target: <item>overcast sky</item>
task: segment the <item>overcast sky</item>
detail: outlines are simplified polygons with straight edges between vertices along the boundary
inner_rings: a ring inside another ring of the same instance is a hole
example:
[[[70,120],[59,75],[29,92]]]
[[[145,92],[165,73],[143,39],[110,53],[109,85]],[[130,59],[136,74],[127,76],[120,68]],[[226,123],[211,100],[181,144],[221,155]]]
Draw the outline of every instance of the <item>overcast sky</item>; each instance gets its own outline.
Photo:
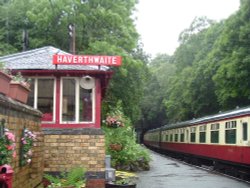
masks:
[[[144,45],[144,50],[150,54],[154,57],[158,53],[166,53],[172,55],[175,50],[178,46],[178,37],[181,32],[186,28],[188,28],[195,17],[206,16],[211,19],[219,21],[219,20],[228,18],[232,14],[236,12],[239,8],[240,0],[139,0],[136,13],[137,19],[136,23],[138,31],[141,36],[141,39]]]

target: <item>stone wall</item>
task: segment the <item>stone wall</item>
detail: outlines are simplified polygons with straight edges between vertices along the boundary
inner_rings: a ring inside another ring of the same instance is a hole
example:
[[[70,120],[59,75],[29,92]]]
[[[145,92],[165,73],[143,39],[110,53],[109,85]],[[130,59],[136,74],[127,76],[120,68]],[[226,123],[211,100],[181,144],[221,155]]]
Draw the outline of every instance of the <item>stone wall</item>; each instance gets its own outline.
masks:
[[[101,129],[92,129],[84,128],[82,129],[43,129],[44,133],[45,143],[45,172],[58,172],[67,171],[72,168],[81,166],[87,170],[87,188],[105,188],[105,141],[104,134]]]
[[[41,183],[43,176],[44,159],[43,155],[44,151],[44,139],[43,134],[41,128],[41,116],[42,114],[38,111],[31,108],[21,103],[15,101],[0,94],[0,120],[4,119],[6,123],[5,122],[5,127],[9,129],[13,133],[15,134],[16,144],[16,148],[17,156],[12,160],[11,165],[14,171],[13,178],[13,188],[32,188],[36,186]],[[22,167],[20,165],[20,146],[22,133],[24,128],[28,129],[37,135],[37,138],[32,149],[33,153],[32,158],[32,162],[29,164]]]

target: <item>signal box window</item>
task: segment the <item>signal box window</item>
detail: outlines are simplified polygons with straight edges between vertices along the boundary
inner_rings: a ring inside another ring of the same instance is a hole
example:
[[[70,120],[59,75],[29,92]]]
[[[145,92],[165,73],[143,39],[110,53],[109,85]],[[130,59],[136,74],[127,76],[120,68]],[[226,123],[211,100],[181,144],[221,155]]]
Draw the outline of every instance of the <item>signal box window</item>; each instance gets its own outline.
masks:
[[[211,128],[210,126],[211,132],[211,138],[210,136],[211,143],[219,143],[219,123],[215,123],[217,124],[211,124]]]
[[[31,83],[30,88],[31,86],[31,91],[29,95],[27,104],[39,110],[43,113],[42,121],[45,122],[50,122],[54,121],[54,79],[52,78],[33,78],[32,80],[31,78]]]
[[[229,121],[231,122],[226,122],[225,126],[226,130],[225,131],[225,142],[228,144],[236,144],[236,121]]]
[[[81,87],[79,78],[63,78],[62,81],[62,99],[61,103],[62,103],[61,119],[63,123],[73,123],[88,122],[92,122],[94,114],[93,113],[93,104],[94,106],[93,98],[94,94],[93,93],[94,89],[85,89]]]
[[[76,80],[74,79],[63,79],[63,91],[62,114],[62,121],[67,121],[67,122],[71,121],[75,121],[76,113],[75,114],[76,100],[75,96],[76,90]]]

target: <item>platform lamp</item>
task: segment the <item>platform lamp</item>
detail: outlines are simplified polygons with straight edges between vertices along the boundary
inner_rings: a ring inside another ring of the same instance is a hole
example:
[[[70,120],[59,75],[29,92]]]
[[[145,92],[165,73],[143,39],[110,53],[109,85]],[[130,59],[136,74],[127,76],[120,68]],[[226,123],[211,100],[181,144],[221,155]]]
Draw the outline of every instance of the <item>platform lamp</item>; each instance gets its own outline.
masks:
[[[105,172],[105,180],[108,182],[115,181],[115,169],[113,168],[111,168],[111,157],[110,155],[106,155],[105,160],[105,166],[106,164]]]

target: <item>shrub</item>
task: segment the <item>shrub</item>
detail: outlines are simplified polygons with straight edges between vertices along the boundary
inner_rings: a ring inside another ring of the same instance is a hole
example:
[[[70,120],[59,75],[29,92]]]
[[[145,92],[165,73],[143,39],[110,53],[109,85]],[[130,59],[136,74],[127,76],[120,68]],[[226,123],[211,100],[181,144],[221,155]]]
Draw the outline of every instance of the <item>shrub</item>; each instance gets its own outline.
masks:
[[[112,124],[106,120],[103,123],[102,127],[105,133],[106,151],[107,154],[111,155],[111,162],[113,167],[119,170],[135,171],[142,170],[149,170],[149,165],[150,157],[148,152],[140,145],[136,143],[136,135],[132,127],[131,121],[124,115],[121,108],[119,104],[113,110],[113,111],[107,114],[108,120],[112,119],[114,123],[118,121],[120,126],[109,126]],[[115,150],[110,147],[111,144],[118,144],[122,145],[122,150]]]

